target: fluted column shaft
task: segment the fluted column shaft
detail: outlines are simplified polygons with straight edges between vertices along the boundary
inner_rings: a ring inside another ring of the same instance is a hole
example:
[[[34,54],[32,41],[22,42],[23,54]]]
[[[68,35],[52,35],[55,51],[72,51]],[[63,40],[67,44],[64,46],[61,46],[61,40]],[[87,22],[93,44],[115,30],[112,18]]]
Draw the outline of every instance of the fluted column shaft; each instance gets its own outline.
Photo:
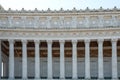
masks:
[[[39,47],[40,41],[38,40],[33,41],[35,42],[35,78],[38,79],[40,78],[40,57],[39,52],[40,54],[39,50],[40,52]]]
[[[22,77],[23,79],[27,79],[27,40],[22,40]]]
[[[117,79],[118,77],[117,64],[117,39],[113,39],[111,40],[112,44],[112,77],[113,79]]]
[[[103,39],[99,39],[98,42],[98,77],[99,79],[103,79],[104,78],[103,73],[104,73],[103,70],[103,42],[104,40]]]
[[[9,79],[14,79],[14,40],[10,39],[12,40],[9,40]]]
[[[48,79],[52,79],[52,73],[53,75],[52,70],[52,40],[48,40],[47,42],[48,48],[48,59],[47,57],[48,61],[48,68],[47,66],[48,70]]]
[[[77,79],[77,40],[72,40],[72,77],[73,79]]]
[[[58,41],[60,42],[60,78],[63,79],[65,78],[65,63],[64,60],[65,62],[64,57],[64,42],[66,41],[63,40]]]
[[[91,40],[87,39],[85,41],[85,77],[86,79],[90,79],[90,41]]]

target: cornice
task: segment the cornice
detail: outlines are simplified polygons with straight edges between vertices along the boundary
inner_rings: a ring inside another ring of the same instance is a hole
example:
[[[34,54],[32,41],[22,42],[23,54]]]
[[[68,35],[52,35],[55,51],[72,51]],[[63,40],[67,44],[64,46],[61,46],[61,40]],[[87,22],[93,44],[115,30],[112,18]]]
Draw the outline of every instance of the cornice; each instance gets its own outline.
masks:
[[[62,7],[60,10],[51,10],[49,7],[48,10],[38,10],[36,7],[35,10],[26,10],[23,8],[20,10],[13,10],[10,8],[7,10],[3,10],[5,9],[0,10],[0,14],[3,15],[1,14],[8,15],[30,15],[28,16],[32,15],[36,15],[34,16],[39,15],[44,15],[42,16],[46,15],[44,16],[48,15],[52,15],[50,16],[55,15],[69,15],[67,14],[76,15],[80,15],[78,14],[83,15],[96,14],[96,13],[99,14],[103,14],[108,13],[106,14],[113,13],[120,13],[120,9],[119,9],[116,7],[115,7],[111,9],[104,9],[101,7],[98,9],[90,9],[87,7],[86,9],[82,10],[83,9],[78,10],[75,8],[71,9],[73,10],[66,9],[68,10],[64,10]]]
[[[17,32],[82,32],[95,31],[120,31],[120,28],[91,28],[89,29],[0,29],[0,31],[4,31]]]
[[[71,12],[67,13],[0,13],[0,16],[44,16],[42,17],[46,16],[44,17],[49,16],[54,16],[52,17],[57,16],[80,16],[84,15],[82,16],[87,15],[95,16],[102,15],[107,15],[116,14],[120,14],[120,11],[117,11],[113,12],[115,11],[111,11],[109,12],[90,12],[84,13],[86,12],[76,13],[69,13]]]

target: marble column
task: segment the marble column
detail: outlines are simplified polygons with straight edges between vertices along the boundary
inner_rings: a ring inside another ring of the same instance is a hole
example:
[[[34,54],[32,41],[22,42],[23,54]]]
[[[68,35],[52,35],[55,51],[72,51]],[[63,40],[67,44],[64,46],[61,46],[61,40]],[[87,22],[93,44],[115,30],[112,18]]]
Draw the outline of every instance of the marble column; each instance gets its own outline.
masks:
[[[113,39],[111,40],[112,44],[112,77],[113,79],[117,79],[118,77],[117,64],[117,40],[119,39]]]
[[[72,40],[72,77],[73,79],[77,79],[77,40]]]
[[[65,65],[64,52],[64,45],[65,41],[63,40],[58,41],[60,42],[60,79],[64,79],[65,77]]]
[[[85,77],[86,79],[90,79],[90,41],[91,40],[87,39],[85,41]]]
[[[103,41],[105,40],[101,39],[98,39],[98,78],[100,79],[104,79],[103,64]]]
[[[39,56],[40,52],[39,47],[40,41],[38,40],[34,40],[35,44],[35,79],[39,79],[40,77],[40,54]]]
[[[1,45],[1,39],[0,42],[0,80],[2,76],[1,77],[2,71],[2,56]]]
[[[47,62],[48,61],[47,65],[48,63],[47,69],[48,67],[48,79],[52,79],[53,76],[51,75],[53,74],[52,69],[52,40],[47,40],[47,45],[48,49],[47,47],[48,51],[48,55],[47,58],[48,56],[47,60],[48,58]]]
[[[14,40],[11,39],[7,40],[9,41],[9,79],[14,79]]]
[[[23,79],[27,79],[27,40],[22,40],[22,77]]]

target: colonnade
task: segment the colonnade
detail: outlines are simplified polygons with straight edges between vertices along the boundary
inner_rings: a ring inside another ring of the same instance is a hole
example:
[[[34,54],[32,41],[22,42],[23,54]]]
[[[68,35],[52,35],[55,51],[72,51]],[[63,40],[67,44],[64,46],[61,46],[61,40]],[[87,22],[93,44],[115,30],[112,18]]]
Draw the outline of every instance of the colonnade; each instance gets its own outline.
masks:
[[[112,64],[112,77],[113,79],[117,79],[118,78],[117,65],[117,41],[118,39],[113,38],[112,40],[111,38],[112,50],[112,56],[111,60]],[[100,79],[104,79],[104,73],[103,66],[104,68],[103,61],[103,45],[104,39],[99,39],[97,40],[98,44],[98,78]],[[85,46],[85,77],[86,79],[90,79],[91,78],[90,71],[90,41],[92,40],[88,39],[86,39],[84,40]],[[15,78],[14,73],[14,46],[15,40],[11,39],[8,40],[9,44],[9,79],[13,79]],[[78,40],[74,40],[76,39],[72,40],[71,39],[72,45],[72,77],[73,79],[77,79],[78,77],[77,72],[78,74],[77,67],[77,44]],[[47,44],[47,49],[48,53],[46,54],[48,54],[47,59],[47,77],[48,79],[52,79],[53,77],[52,70],[53,72],[52,67],[52,42],[54,41],[50,40],[46,40]],[[21,40],[22,44],[22,77],[23,79],[27,79],[27,40]],[[40,79],[40,68],[39,70],[40,64],[40,56],[39,58],[40,54],[40,49],[39,51],[40,47],[39,44],[41,43],[40,40],[34,40],[35,46],[35,79]],[[65,40],[59,40],[60,46],[60,79],[65,79],[65,63],[64,48]],[[1,53],[2,55],[1,50],[1,39],[0,42],[0,73],[1,71],[1,56],[2,58]]]

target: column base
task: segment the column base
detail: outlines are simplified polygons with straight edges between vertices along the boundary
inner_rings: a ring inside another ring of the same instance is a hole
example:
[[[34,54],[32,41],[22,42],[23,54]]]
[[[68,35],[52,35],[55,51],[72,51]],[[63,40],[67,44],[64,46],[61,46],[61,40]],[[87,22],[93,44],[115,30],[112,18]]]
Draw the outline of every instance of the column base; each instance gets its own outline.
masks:
[[[64,77],[60,77],[61,80],[66,79]]]
[[[27,80],[27,78],[22,78],[22,80]]]
[[[14,80],[14,78],[9,78],[9,80]]]
[[[77,80],[79,78],[72,78],[72,80]]]
[[[96,79],[99,80],[106,80],[103,78],[98,78],[100,79]]]
[[[39,77],[35,77],[35,79],[41,79]]]
[[[36,78],[33,80],[40,80],[40,78]]]
[[[47,78],[48,80],[52,80],[54,78]]]
[[[85,78],[85,80],[93,80],[90,78]],[[84,79],[83,78],[83,80],[84,80]]]
[[[112,78],[114,79],[110,79],[113,80],[120,80],[116,78]]]

